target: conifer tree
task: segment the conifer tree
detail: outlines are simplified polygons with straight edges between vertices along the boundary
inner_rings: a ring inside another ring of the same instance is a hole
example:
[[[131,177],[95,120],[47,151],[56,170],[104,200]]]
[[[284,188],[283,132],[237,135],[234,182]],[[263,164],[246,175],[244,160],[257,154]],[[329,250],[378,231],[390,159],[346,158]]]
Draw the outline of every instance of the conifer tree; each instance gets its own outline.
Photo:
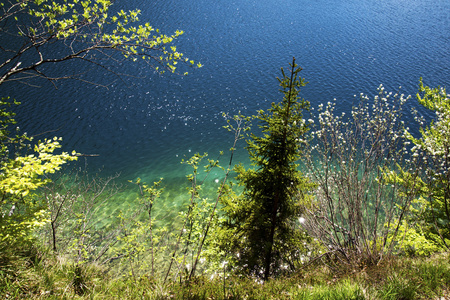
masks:
[[[242,194],[233,197],[231,193],[222,200],[226,219],[224,226],[227,232],[226,237],[229,249],[237,259],[236,264],[241,267],[243,272],[268,279],[270,275],[275,275],[281,266],[285,268],[294,268],[293,259],[298,253],[304,238],[299,230],[295,230],[301,211],[302,203],[311,185],[298,169],[297,162],[301,156],[304,143],[303,138],[308,129],[309,125],[303,118],[302,111],[309,109],[309,102],[299,98],[299,90],[308,83],[298,75],[302,69],[296,65],[294,58],[290,68],[290,74],[286,74],[282,68],[282,78],[278,78],[284,98],[280,103],[272,103],[271,108],[266,111],[260,110],[255,117],[259,122],[259,126],[262,131],[262,136],[251,135],[247,148],[253,168],[246,169],[241,165],[236,166],[238,184],[244,188]]]

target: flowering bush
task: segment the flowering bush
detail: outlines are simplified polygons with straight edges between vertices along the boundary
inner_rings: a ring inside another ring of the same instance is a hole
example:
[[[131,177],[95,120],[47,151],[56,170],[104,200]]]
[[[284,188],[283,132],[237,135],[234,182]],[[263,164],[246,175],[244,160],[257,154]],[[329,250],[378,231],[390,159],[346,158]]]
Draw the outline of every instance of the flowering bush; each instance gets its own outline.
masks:
[[[387,239],[389,234],[393,239],[398,231],[398,227],[414,197],[413,193],[403,189],[402,183],[389,180],[389,174],[385,170],[398,170],[398,166],[407,166],[409,142],[404,136],[405,128],[401,119],[403,107],[409,97],[385,92],[384,87],[380,86],[378,95],[371,101],[368,96],[361,94],[359,104],[353,107],[350,116],[335,113],[336,104],[319,105],[316,128],[311,133],[311,146],[305,160],[305,166],[309,173],[309,177],[318,185],[315,194],[315,201],[309,209],[304,227],[327,247],[329,257],[333,256],[340,262],[347,264],[361,263],[362,258],[368,263],[375,263],[391,250]]]

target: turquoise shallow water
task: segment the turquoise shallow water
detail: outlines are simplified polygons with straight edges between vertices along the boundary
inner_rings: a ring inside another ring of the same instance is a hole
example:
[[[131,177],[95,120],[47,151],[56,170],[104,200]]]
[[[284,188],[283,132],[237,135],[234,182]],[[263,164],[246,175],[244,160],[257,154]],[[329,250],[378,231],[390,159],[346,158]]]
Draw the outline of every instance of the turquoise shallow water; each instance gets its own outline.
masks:
[[[267,109],[271,102],[281,100],[276,78],[281,67],[286,67],[294,55],[303,68],[302,75],[310,82],[301,93],[313,106],[337,99],[339,110],[348,111],[355,100],[353,95],[361,93],[375,94],[380,82],[395,93],[400,85],[404,94],[415,94],[420,75],[428,85],[450,85],[450,46],[449,1],[411,0],[352,0],[340,1],[323,0],[315,1],[293,0],[197,1],[177,0],[153,1],[117,0],[113,9],[142,9],[141,20],[147,20],[154,26],[169,34],[179,28],[186,32],[177,43],[178,49],[205,66],[184,77],[168,74],[160,77],[144,64],[126,63],[116,67],[122,72],[134,76],[120,79],[99,69],[92,70],[85,79],[95,79],[112,85],[107,89],[76,81],[59,82],[57,90],[44,81],[40,89],[14,83],[1,86],[2,95],[10,95],[23,103],[18,110],[18,120],[22,129],[32,135],[57,130],[46,135],[64,137],[64,149],[100,156],[87,159],[90,170],[104,169],[103,175],[121,173],[121,180],[124,184],[139,177],[150,183],[164,176],[168,194],[177,195],[184,192],[188,168],[180,164],[181,159],[197,152],[210,152],[210,158],[215,158],[220,150],[231,148],[233,136],[221,128],[225,123],[221,112],[253,114],[257,109]],[[216,173],[208,177],[209,190],[216,190],[215,180],[221,178],[222,174]],[[246,161],[247,157],[242,142],[234,161]],[[91,66],[67,64],[63,68],[88,71]],[[179,196],[171,196],[169,202]]]

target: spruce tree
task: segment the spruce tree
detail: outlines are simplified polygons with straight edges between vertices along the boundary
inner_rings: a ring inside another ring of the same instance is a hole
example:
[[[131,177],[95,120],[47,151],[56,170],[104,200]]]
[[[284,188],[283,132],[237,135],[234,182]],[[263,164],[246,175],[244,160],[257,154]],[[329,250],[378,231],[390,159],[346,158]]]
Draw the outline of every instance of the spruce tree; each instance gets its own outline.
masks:
[[[302,154],[303,140],[309,124],[304,120],[302,112],[309,109],[309,102],[299,98],[299,89],[307,84],[299,75],[302,69],[295,64],[294,57],[288,75],[281,67],[282,77],[278,78],[284,98],[280,103],[272,103],[271,108],[266,111],[260,109],[255,117],[261,130],[261,136],[251,135],[247,142],[247,148],[252,164],[252,168],[246,169],[241,164],[236,167],[238,185],[243,186],[243,192],[238,196],[230,194],[222,199],[226,220],[224,226],[228,234],[226,235],[228,248],[236,259],[236,263],[245,273],[261,277],[265,280],[277,273],[280,267],[293,269],[294,265],[293,260],[298,253],[304,238],[298,228],[297,223],[300,216],[302,204],[311,185],[298,169],[298,161]]]

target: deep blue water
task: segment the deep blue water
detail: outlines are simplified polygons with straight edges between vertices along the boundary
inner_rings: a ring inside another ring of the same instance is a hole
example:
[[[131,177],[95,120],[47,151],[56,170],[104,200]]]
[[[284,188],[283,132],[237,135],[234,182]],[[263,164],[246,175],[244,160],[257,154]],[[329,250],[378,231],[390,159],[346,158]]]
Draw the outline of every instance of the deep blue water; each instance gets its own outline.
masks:
[[[257,109],[267,109],[271,102],[281,100],[276,78],[280,73],[280,67],[287,67],[293,55],[304,69],[301,74],[310,83],[302,90],[302,96],[314,106],[336,99],[340,110],[348,111],[355,100],[353,95],[361,93],[375,94],[378,86],[382,83],[388,91],[397,91],[400,85],[404,94],[416,94],[419,76],[430,86],[440,85],[450,87],[450,1],[446,0],[277,0],[215,0],[167,0],[161,1],[117,0],[113,9],[142,9],[141,20],[148,21],[155,27],[168,34],[180,28],[186,32],[176,43],[180,52],[204,65],[201,69],[193,70],[185,77],[169,74],[157,75],[145,64],[127,63],[119,66],[120,71],[132,75],[121,80],[98,69],[91,72],[91,79],[113,84],[107,89],[76,81],[58,82],[58,89],[43,81],[40,89],[14,83],[1,85],[2,95],[10,95],[23,103],[18,110],[18,120],[22,129],[32,135],[58,129],[49,135],[63,136],[65,150],[101,155],[87,160],[91,169],[104,168],[104,175],[121,171],[123,181],[140,177],[150,182],[161,177],[179,186],[187,170],[180,165],[180,159],[196,152],[209,152],[211,157],[215,157],[219,150],[229,150],[233,137],[222,128],[225,123],[221,112],[253,114]],[[87,71],[90,66],[67,64],[63,68]],[[247,152],[240,150],[236,160],[244,160]],[[219,174],[210,177],[211,183]]]

